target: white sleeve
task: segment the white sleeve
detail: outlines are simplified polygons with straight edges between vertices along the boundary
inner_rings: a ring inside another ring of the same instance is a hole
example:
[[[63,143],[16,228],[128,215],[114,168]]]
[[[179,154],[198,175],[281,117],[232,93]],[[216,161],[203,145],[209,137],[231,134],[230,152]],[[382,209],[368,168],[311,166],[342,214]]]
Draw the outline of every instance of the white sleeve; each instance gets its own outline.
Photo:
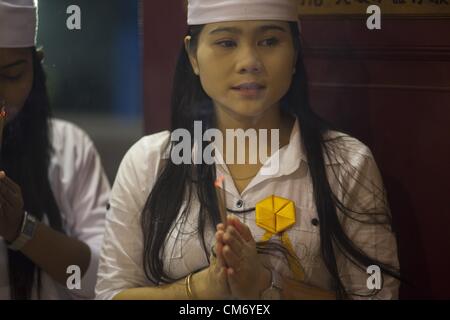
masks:
[[[147,278],[144,271],[143,256],[143,233],[141,228],[140,219],[142,211],[157,174],[158,168],[160,162],[159,143],[152,138],[143,138],[130,149],[122,161],[114,183],[110,199],[110,205],[107,215],[104,240],[102,248],[96,290],[96,299],[111,299],[120,292],[126,289],[153,285]]]
[[[68,123],[58,121],[54,123],[55,131],[59,136],[55,137],[55,151],[57,155],[50,173],[55,196],[61,211],[65,230],[68,236],[78,239],[89,246],[91,253],[90,262],[87,270],[81,280],[81,290],[64,288],[73,298],[90,299],[95,297],[95,287],[99,256],[103,236],[106,207],[110,191],[110,185],[104,172],[98,153],[89,137],[80,129]]]
[[[346,234],[360,250],[372,258],[398,269],[399,265],[396,238],[390,223],[384,224],[371,224],[367,222],[377,217],[376,213],[384,213],[390,217],[390,212],[380,172],[369,149],[366,147],[350,161],[351,168],[349,172],[350,176],[344,184],[347,192],[343,202],[346,207],[358,212],[364,212],[369,214],[365,215],[350,212],[351,217],[365,221],[360,222],[348,217],[343,218],[343,227]],[[339,271],[343,284],[352,299],[398,299],[399,281],[388,275],[382,275],[381,289],[376,291],[375,295],[370,296],[374,291],[369,289],[367,282],[371,275],[366,270],[362,270],[340,253],[338,248],[337,258]],[[378,221],[390,222],[381,216]]]

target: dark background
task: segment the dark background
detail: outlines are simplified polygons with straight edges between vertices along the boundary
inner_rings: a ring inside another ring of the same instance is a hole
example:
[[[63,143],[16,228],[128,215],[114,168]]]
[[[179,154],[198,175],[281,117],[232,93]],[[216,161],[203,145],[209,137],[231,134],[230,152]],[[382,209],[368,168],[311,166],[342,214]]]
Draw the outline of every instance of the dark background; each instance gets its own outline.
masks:
[[[48,86],[53,112],[56,117],[73,122],[85,130],[92,138],[101,156],[104,167],[110,181],[113,182],[118,166],[126,151],[143,134],[142,117],[142,78],[141,71],[142,63],[139,18],[139,0],[75,0],[39,0],[39,23],[38,46],[42,46],[45,54],[44,66],[48,77]],[[81,10],[81,30],[69,30],[66,25],[66,21],[70,15],[65,12],[70,5],[78,5]]]

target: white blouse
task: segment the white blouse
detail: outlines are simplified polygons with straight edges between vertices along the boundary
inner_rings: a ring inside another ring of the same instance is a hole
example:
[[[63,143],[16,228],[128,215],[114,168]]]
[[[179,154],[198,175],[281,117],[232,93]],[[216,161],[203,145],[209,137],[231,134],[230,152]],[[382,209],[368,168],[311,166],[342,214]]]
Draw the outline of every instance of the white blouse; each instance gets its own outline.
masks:
[[[41,299],[78,299],[93,298],[101,244],[103,237],[105,213],[110,190],[110,186],[101,164],[100,158],[91,140],[81,129],[70,123],[60,120],[51,120],[51,126],[52,144],[54,152],[51,158],[49,170],[49,179],[62,219],[63,227],[67,235],[86,243],[91,248],[91,258],[89,267],[81,280],[81,289],[70,290],[54,281],[47,273],[41,271]],[[10,299],[10,291],[8,273],[8,263],[7,250],[4,241],[0,241],[0,299]],[[31,298],[36,300],[37,296],[36,276]],[[54,254],[50,250],[49,255]]]
[[[155,285],[145,277],[143,266],[143,234],[140,224],[140,216],[149,194],[164,163],[168,157],[165,147],[170,139],[170,132],[166,131],[142,138],[131,148],[122,161],[112,191],[105,229],[105,236],[101,254],[96,291],[97,299],[111,299],[125,289]],[[239,211],[255,207],[256,203],[270,196],[274,195],[294,201],[296,212],[296,222],[287,232],[291,242],[304,270],[306,283],[327,290],[332,290],[331,277],[324,264],[320,251],[320,225],[313,219],[318,219],[307,161],[301,141],[299,124],[297,119],[292,131],[289,144],[277,151],[281,165],[277,173],[272,176],[257,174],[241,194],[237,191],[226,166],[216,163],[217,175],[225,175],[228,209]],[[370,150],[358,140],[337,132],[330,132],[328,137],[344,136],[339,140],[339,148],[333,147],[333,156],[325,158],[326,169],[332,190],[346,207],[365,212],[388,212],[381,176]],[[184,225],[180,223],[180,215],[167,238],[163,258],[165,271],[173,278],[182,278],[192,272],[208,266],[208,261],[198,237],[195,233],[199,209],[199,200],[194,197]],[[360,223],[339,213],[341,223],[348,237],[369,256],[398,268],[397,246],[394,234],[389,226]],[[373,292],[367,288],[368,273],[356,267],[337,250],[337,263],[341,279],[346,289],[351,292],[364,295]],[[385,276],[382,288],[372,299],[397,299],[399,282],[389,276]],[[250,227],[256,241],[261,240],[265,231],[255,224],[255,211],[237,216]],[[211,227],[204,232],[208,249],[214,244],[215,228]],[[288,275],[289,270],[284,262],[271,261],[279,273]],[[349,170],[358,177],[357,181],[350,177]],[[263,166],[270,165],[273,154]]]

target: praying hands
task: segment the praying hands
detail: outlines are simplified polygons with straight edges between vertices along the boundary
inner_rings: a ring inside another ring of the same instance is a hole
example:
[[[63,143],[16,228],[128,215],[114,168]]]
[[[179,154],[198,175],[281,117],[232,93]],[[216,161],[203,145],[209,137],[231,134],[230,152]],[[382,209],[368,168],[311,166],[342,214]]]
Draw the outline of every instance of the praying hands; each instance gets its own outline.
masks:
[[[250,299],[255,300],[261,298],[261,293],[270,286],[271,280],[271,273],[269,269],[263,265],[261,256],[257,252],[255,241],[248,226],[240,222],[239,219],[233,216],[228,216],[227,221],[227,226],[220,224],[217,226],[216,239],[216,254],[219,261],[223,261],[228,283],[232,297],[239,299]]]

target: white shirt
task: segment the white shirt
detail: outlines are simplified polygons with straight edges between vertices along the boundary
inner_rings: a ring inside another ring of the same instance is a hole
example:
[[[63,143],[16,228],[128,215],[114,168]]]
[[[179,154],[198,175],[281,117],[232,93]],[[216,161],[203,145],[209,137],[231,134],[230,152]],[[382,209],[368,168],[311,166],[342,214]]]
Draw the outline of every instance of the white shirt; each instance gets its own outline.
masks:
[[[170,138],[170,132],[166,131],[143,138],[132,147],[123,159],[112,190],[105,230],[105,236],[101,254],[96,291],[97,299],[110,299],[125,289],[155,285],[146,278],[143,268],[143,235],[140,224],[140,217],[146,201],[166,158],[165,147]],[[255,207],[256,203],[272,195],[294,200],[296,212],[296,223],[287,232],[297,255],[305,272],[305,283],[327,290],[332,290],[330,282],[331,278],[323,262],[320,251],[320,236],[319,227],[311,223],[314,218],[318,219],[307,162],[300,139],[299,124],[297,120],[292,131],[289,144],[279,150],[280,169],[276,175],[268,176],[258,174],[240,195],[237,190],[225,165],[216,164],[217,174],[226,176],[227,208],[237,211]],[[340,141],[341,147],[335,150],[335,157],[325,158],[326,168],[332,190],[347,207],[364,211],[388,210],[383,193],[380,200],[376,197],[383,189],[381,177],[370,150],[358,140],[336,132],[329,132],[330,137],[345,136]],[[181,233],[180,224],[176,223],[167,238],[164,254],[164,268],[172,278],[182,278],[192,272],[208,266],[208,262],[197,235],[190,232],[196,229],[199,206],[199,202],[195,197]],[[358,223],[340,214],[341,223],[349,238],[369,255],[383,262],[398,267],[397,247],[395,238],[389,227]],[[342,281],[347,290],[361,294],[371,293],[367,286],[368,273],[357,268],[341,255],[337,254],[337,262]],[[383,288],[373,299],[397,299],[399,282],[391,277],[385,276]],[[245,217],[256,241],[261,239],[265,231],[256,225],[254,211]],[[352,166],[365,183],[357,183],[344,172],[343,166]],[[213,245],[215,230],[211,227],[205,231],[207,248]],[[275,263],[278,272],[286,274],[286,266]],[[349,192],[345,197],[343,187]],[[269,165],[272,157],[264,165]]]
[[[81,280],[81,290],[70,290],[54,281],[47,273],[41,270],[41,279],[42,283],[41,294],[41,299],[74,299],[93,298],[100,248],[103,237],[105,213],[110,190],[110,186],[102,167],[99,156],[90,138],[79,128],[70,123],[59,120],[51,120],[52,145],[54,149],[49,166],[49,179],[62,219],[63,227],[67,236],[75,238],[86,243],[91,248],[91,258],[89,267]],[[8,273],[8,261],[7,250],[4,241],[0,241],[0,299],[10,299],[10,293]],[[31,298],[36,300],[37,296],[36,276]],[[49,250],[48,255],[54,254]]]

